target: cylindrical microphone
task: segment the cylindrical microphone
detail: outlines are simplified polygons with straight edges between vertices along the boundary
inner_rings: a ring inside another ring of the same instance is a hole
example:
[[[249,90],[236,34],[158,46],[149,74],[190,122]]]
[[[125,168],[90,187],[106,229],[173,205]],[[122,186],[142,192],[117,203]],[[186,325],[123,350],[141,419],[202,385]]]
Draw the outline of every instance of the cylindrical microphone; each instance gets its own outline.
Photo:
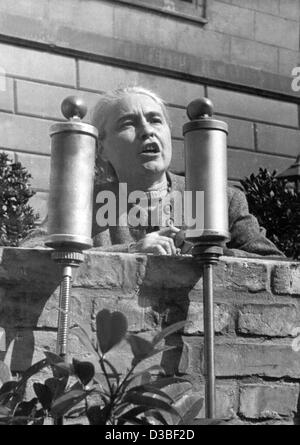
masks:
[[[61,107],[62,113],[70,122],[56,123],[50,128],[51,144],[51,162],[50,189],[48,207],[48,237],[45,242],[47,246],[58,249],[82,250],[93,246],[91,235],[92,227],[93,193],[95,162],[95,156],[98,131],[94,126],[81,122],[87,111],[87,108],[81,98],[70,96],[63,101]]]
[[[183,125],[185,153],[186,191],[191,193],[191,197],[188,201],[186,212],[192,216],[186,227],[186,237],[195,243],[222,247],[229,238],[228,221],[227,186],[227,141],[228,127],[226,123],[212,118],[213,108],[212,102],[205,97],[191,102],[187,108],[187,114],[191,121]]]

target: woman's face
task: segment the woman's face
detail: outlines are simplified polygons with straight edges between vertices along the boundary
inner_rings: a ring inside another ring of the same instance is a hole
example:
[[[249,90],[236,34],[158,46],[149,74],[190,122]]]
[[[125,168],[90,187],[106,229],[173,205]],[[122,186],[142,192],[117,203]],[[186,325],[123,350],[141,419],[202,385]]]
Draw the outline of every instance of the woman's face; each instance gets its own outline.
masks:
[[[118,176],[119,182],[129,182],[133,183],[138,180],[139,184],[144,175],[153,175],[154,180],[166,171],[169,166],[172,154],[171,137],[170,129],[165,116],[161,107],[154,99],[144,94],[134,93],[125,96],[112,104],[108,112],[105,127],[105,136],[102,142],[103,149],[102,156],[112,164]]]

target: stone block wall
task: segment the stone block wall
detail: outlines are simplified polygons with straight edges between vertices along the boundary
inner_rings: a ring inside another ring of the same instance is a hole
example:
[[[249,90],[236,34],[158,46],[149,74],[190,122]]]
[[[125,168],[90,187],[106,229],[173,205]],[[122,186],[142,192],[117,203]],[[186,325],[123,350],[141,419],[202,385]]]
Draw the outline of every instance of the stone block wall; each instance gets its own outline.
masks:
[[[281,260],[249,259],[222,257],[214,272],[214,291],[216,339],[217,415],[234,424],[294,424],[299,416],[300,350],[300,263]],[[120,311],[127,316],[130,333],[138,333],[146,338],[152,338],[161,328],[180,320],[188,321],[183,331],[169,337],[166,342],[177,347],[149,361],[153,364],[161,364],[167,373],[187,376],[193,383],[193,391],[204,393],[202,277],[201,268],[192,257],[161,257],[141,255],[104,253],[92,249],[85,256],[85,260],[76,273],[73,284],[72,295],[71,324],[80,324],[95,340],[95,315],[103,308]],[[29,366],[43,357],[43,350],[55,351],[60,268],[50,260],[50,249],[1,248],[0,253],[0,327],[6,331],[6,347],[14,339],[12,350],[12,367],[14,372],[22,372]],[[131,361],[130,349],[125,342],[106,355],[121,372]],[[93,359],[75,335],[70,334],[70,354],[80,359]],[[205,415],[203,409],[198,416]],[[46,378],[43,373],[39,378]]]
[[[0,148],[27,167],[32,174],[32,184],[37,193],[31,202],[43,219],[47,210],[50,153],[49,128],[53,122],[61,120],[60,103],[69,94],[83,95],[90,109],[104,90],[129,84],[141,84],[157,90],[167,101],[173,125],[173,138],[174,154],[171,168],[175,172],[184,174],[182,126],[186,121],[185,106],[198,96],[207,96],[213,100],[217,117],[229,123],[228,155],[229,159],[229,180],[234,183],[262,167],[282,171],[292,164],[299,152],[300,141],[299,118],[299,93],[292,90],[292,69],[299,64],[299,0],[206,0],[207,24],[169,15],[166,9],[160,14],[146,7],[138,7],[139,1],[73,0],[1,0],[0,5]],[[166,2],[169,9],[188,8],[189,3],[179,0]],[[165,3],[160,0],[154,4]]]

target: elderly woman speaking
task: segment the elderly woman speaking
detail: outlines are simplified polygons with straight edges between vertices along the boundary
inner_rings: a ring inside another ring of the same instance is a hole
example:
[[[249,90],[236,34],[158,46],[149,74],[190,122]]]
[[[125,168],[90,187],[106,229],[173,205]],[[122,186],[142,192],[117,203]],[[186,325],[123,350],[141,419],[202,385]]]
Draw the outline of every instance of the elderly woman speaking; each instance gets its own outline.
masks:
[[[108,92],[101,97],[94,110],[92,121],[99,131],[99,138],[96,175],[94,195],[93,231],[94,248],[109,251],[150,253],[160,255],[172,255],[180,253],[192,253],[192,243],[181,243],[179,249],[176,240],[180,238],[180,229],[185,228],[184,219],[174,221],[174,208],[165,202],[173,202],[169,198],[177,192],[184,193],[184,178],[169,171],[172,154],[172,147],[170,123],[166,107],[162,99],[156,93],[141,87],[129,87]],[[282,256],[281,252],[264,235],[264,229],[260,228],[256,218],[249,213],[247,202],[243,193],[237,189],[228,187],[228,211],[230,239],[224,250],[225,255],[242,256]],[[46,233],[46,219],[39,229],[34,230],[23,242],[22,246],[33,247],[43,245]],[[152,216],[166,213],[163,225],[162,218]],[[142,193],[143,199],[132,199],[133,196],[140,198]]]
[[[174,191],[184,192],[184,178],[169,171],[172,154],[171,132],[168,114],[163,101],[157,94],[141,87],[130,87],[109,92],[102,96],[95,108],[92,123],[99,129],[99,160],[102,166],[95,182],[95,192],[93,226],[94,247],[108,251],[139,252],[166,255],[172,255],[180,252],[174,240],[181,227],[172,224],[172,205],[164,209],[169,215],[170,224],[164,225],[151,224],[151,216]],[[255,217],[249,213],[246,199],[243,193],[237,189],[228,187],[228,206],[229,226],[231,238],[226,247],[225,254],[244,256],[256,254],[266,256],[283,254],[266,238]],[[143,192],[147,199],[144,205],[126,201],[127,207],[126,211],[127,215],[134,210],[139,217],[140,224],[121,224],[120,204],[122,191],[128,195],[137,191]],[[109,212],[111,204],[114,208],[113,213],[115,217],[113,223],[105,222],[104,214]],[[191,245],[185,243],[183,253],[190,253]],[[116,197],[108,205],[103,197]]]

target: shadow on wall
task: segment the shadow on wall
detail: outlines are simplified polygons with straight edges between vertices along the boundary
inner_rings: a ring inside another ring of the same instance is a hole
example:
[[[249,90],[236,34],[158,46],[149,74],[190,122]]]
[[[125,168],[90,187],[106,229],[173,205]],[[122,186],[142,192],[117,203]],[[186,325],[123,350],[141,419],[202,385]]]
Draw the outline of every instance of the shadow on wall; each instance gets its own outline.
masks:
[[[164,329],[169,326],[180,321],[187,321],[188,315],[191,302],[191,290],[196,289],[197,296],[202,303],[202,267],[192,258],[182,257],[182,262],[179,257],[156,257],[148,256],[145,276],[142,284],[139,289],[138,305],[147,309],[145,317],[152,317],[152,324],[160,329]],[[178,375],[185,374],[188,367],[185,358],[183,337],[178,332],[165,338],[165,346],[175,347],[163,353],[161,359],[161,365],[167,375]],[[202,367],[203,361],[201,356],[203,339],[199,336],[200,358],[201,367]],[[203,374],[203,369],[200,370],[199,379]],[[188,323],[183,331],[188,330]],[[151,319],[145,321],[151,324]],[[197,288],[201,282],[201,287]]]
[[[2,295],[0,293],[0,326],[6,331],[6,350],[13,340],[11,367],[12,372],[24,371],[34,362],[42,358],[42,345],[41,351],[37,351],[37,343],[35,338],[37,331],[44,330],[44,337],[55,338],[55,326],[49,325],[45,305],[54,293],[53,307],[58,304],[60,277],[60,267],[51,260],[50,254],[45,256],[45,252],[30,249],[30,256],[27,249],[4,248],[0,250],[0,288]],[[0,361],[5,356],[4,351],[0,356]],[[41,358],[33,355],[40,352]],[[44,341],[46,345],[50,342]]]

